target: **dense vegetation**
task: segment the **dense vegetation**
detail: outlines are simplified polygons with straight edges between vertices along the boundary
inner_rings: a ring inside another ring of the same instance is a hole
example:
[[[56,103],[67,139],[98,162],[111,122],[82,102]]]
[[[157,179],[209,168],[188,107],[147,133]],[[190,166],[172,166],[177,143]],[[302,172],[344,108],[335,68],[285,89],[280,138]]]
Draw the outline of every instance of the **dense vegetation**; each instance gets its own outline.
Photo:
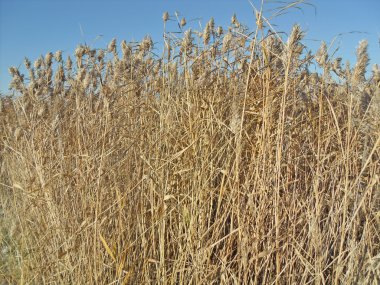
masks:
[[[342,64],[342,59],[331,57],[324,42],[315,55],[302,44],[304,34],[299,26],[294,26],[288,37],[269,30],[270,24],[257,10],[255,31],[250,31],[233,16],[229,28],[216,27],[212,18],[202,31],[185,30],[187,21],[177,19],[183,36],[165,31],[163,55],[154,55],[153,42],[148,36],[139,44],[112,41],[106,50],[80,45],[75,52],[75,59],[62,59],[62,52],[49,53],[32,63],[27,58],[24,65],[29,73],[24,76],[16,67],[9,68],[13,78],[11,87],[16,96],[1,99],[0,128],[0,223],[1,233],[0,278],[12,284],[167,284],[375,284],[379,282],[380,218],[379,170],[380,142],[380,71],[375,64],[372,73],[366,72],[369,60],[366,41],[359,42],[356,65]],[[163,18],[166,27],[170,15],[165,13]],[[309,71],[318,66],[319,73]]]

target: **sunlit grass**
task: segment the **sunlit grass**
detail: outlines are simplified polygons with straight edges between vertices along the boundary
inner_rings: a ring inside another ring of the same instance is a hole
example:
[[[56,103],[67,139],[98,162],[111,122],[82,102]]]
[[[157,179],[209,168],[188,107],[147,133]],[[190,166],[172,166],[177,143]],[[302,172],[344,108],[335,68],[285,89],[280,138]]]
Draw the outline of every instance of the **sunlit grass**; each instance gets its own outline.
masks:
[[[50,53],[32,63],[26,59],[24,64],[29,73],[23,76],[16,67],[11,69],[14,98],[1,98],[0,129],[1,236],[0,279],[12,284],[157,284],[376,284],[379,280],[379,227],[380,75],[378,67],[374,66],[372,75],[365,77],[369,59],[365,40],[358,47],[356,64],[352,67],[329,55],[325,43],[315,55],[302,44],[304,34],[300,26],[295,26],[287,38],[267,31],[268,21],[257,11],[257,29],[251,32],[233,16],[229,28],[218,27],[211,18],[202,31],[186,30],[186,19],[177,19],[183,37],[167,31],[169,15],[164,13],[165,32],[163,56],[154,55],[153,42],[148,36],[139,44],[112,41],[105,50],[95,50],[88,46],[78,46],[73,57],[64,60],[61,52]],[[320,74],[309,72],[315,64],[321,70]]]

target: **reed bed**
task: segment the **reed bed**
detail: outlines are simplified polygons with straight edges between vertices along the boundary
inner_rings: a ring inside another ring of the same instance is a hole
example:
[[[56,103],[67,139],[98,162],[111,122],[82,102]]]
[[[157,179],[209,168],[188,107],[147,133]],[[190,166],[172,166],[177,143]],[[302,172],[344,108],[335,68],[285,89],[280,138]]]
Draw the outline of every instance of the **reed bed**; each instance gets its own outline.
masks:
[[[106,49],[96,49],[80,44],[73,56],[65,58],[60,51],[49,53],[33,62],[25,60],[26,75],[13,66],[11,88],[17,96],[1,98],[0,129],[0,216],[1,241],[0,280],[8,284],[380,284],[380,193],[379,189],[380,121],[380,71],[375,64],[372,73],[366,72],[369,61],[366,40],[359,43],[356,63],[352,66],[330,55],[326,43],[314,54],[303,44],[304,32],[296,25],[287,35],[267,30],[270,25],[260,10],[256,10],[256,30],[251,31],[234,15],[228,28],[217,27],[212,18],[200,31],[187,29],[186,19],[178,19],[180,34],[166,31],[174,15],[164,14],[164,52],[158,56],[151,37],[146,37],[139,43],[112,40]],[[310,72],[316,65],[321,72]]]

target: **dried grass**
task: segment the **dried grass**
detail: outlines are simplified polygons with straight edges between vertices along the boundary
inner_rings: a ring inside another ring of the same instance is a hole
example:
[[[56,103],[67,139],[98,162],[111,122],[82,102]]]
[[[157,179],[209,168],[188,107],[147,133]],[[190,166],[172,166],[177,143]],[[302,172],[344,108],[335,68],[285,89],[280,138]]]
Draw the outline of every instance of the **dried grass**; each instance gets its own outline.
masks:
[[[302,45],[302,28],[295,26],[287,41],[277,33],[265,34],[266,20],[258,10],[258,29],[252,33],[234,17],[225,32],[211,20],[203,31],[183,31],[183,39],[165,31],[165,50],[162,57],[153,56],[153,41],[147,37],[139,44],[122,42],[119,56],[116,39],[104,50],[94,50],[87,46],[79,46],[75,52],[75,62],[62,60],[62,52],[49,53],[33,65],[27,60],[28,78],[12,67],[12,89],[19,96],[1,99],[0,117],[1,239],[0,278],[11,284],[157,284],[378,284],[380,276],[379,235],[380,206],[379,179],[380,124],[378,114],[380,98],[378,68],[374,66],[374,76],[366,80],[365,71],[368,63],[367,44],[363,41],[358,48],[358,62],[353,70],[328,56],[326,45],[314,56]],[[323,74],[311,74],[308,69],[315,61],[322,66]],[[169,25],[170,14],[165,13],[162,20]],[[186,22],[183,18],[179,24],[183,29]]]

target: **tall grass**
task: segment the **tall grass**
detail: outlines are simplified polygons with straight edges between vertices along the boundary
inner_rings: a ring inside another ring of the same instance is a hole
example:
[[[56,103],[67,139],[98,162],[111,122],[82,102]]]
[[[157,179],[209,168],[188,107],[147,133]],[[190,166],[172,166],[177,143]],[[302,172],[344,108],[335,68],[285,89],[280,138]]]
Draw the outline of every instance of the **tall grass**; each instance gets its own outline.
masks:
[[[165,31],[163,56],[154,56],[152,39],[147,37],[139,44],[112,41],[106,49],[93,49],[88,46],[77,46],[74,57],[63,60],[61,52],[50,53],[32,63],[26,59],[25,64],[28,73],[25,77],[15,68],[10,69],[13,79],[11,86],[17,97],[1,99],[0,128],[1,174],[1,238],[0,279],[12,284],[344,284],[376,284],[380,282],[380,202],[379,180],[380,130],[380,75],[378,67],[366,78],[368,62],[367,42],[361,42],[357,51],[357,63],[352,68],[329,55],[326,43],[313,55],[302,43],[304,33],[298,25],[294,27],[287,38],[266,29],[270,24],[257,10],[256,30],[250,31],[234,16],[228,28],[216,27],[212,18],[202,31],[186,30],[186,19],[178,20],[184,37]],[[164,14],[165,29],[172,15]],[[316,64],[322,73],[309,72]]]

